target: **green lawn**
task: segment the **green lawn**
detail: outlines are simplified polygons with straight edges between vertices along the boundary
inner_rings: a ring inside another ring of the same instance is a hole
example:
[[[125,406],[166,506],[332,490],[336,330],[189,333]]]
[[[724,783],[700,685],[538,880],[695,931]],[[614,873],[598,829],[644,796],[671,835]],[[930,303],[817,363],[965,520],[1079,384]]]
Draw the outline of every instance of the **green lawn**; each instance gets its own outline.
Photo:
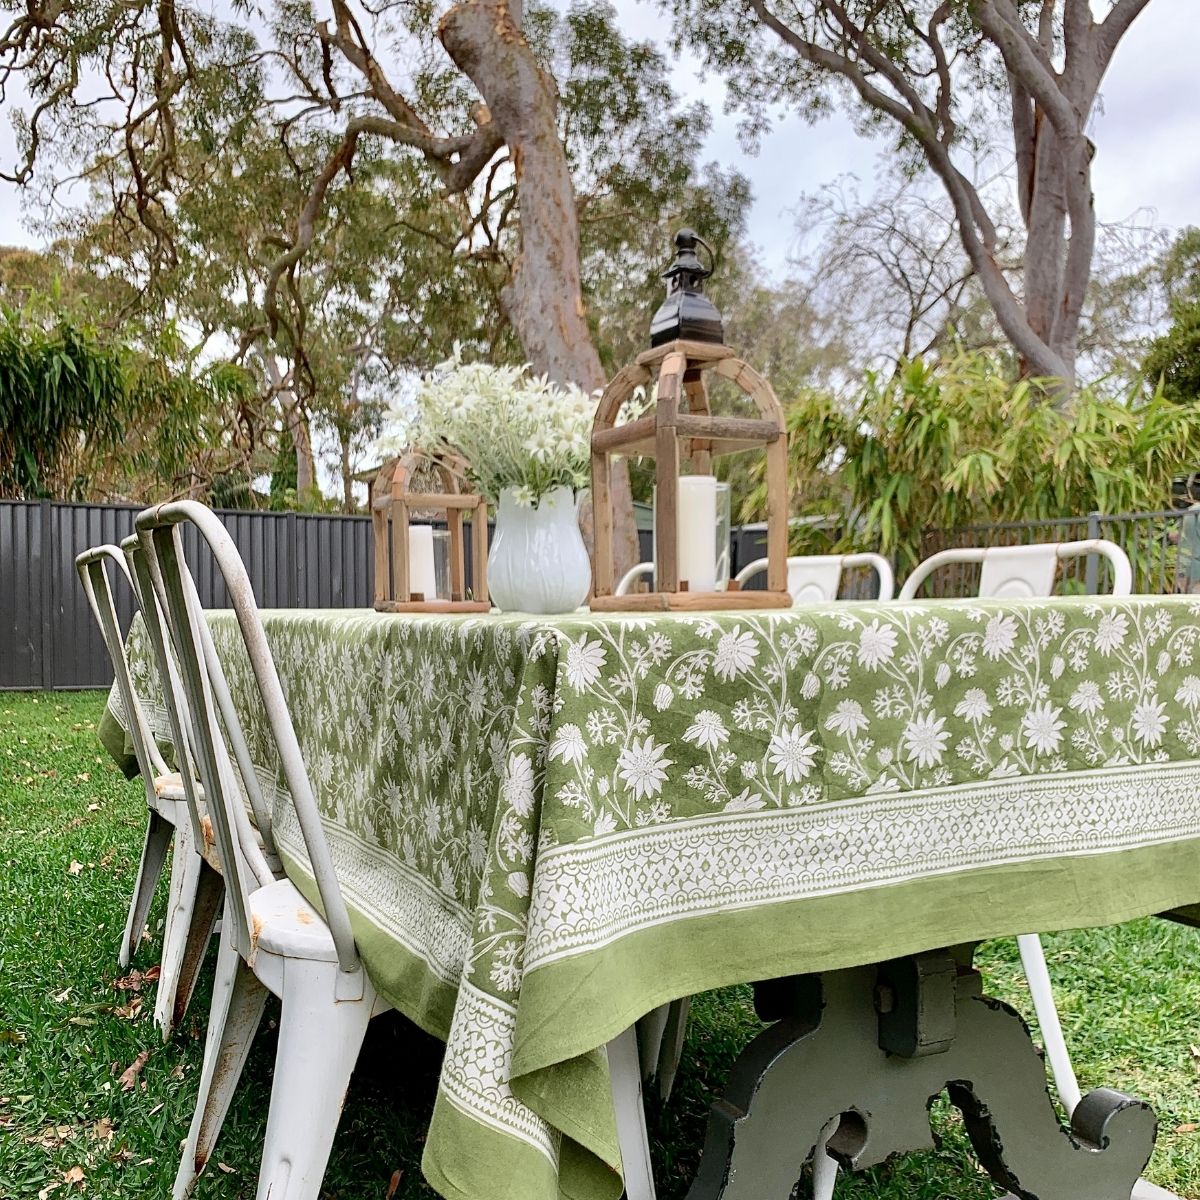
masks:
[[[151,1199],[168,1195],[201,1058],[207,990],[197,993],[186,1029],[163,1047],[151,1022],[152,983],[142,993],[117,985],[116,951],[145,822],[140,784],[125,782],[94,739],[103,697],[90,695],[0,695],[0,1199],[21,1200],[74,1194]],[[1184,1197],[1200,1198],[1200,984],[1196,933],[1161,922],[1139,921],[1122,927],[1060,935],[1046,941],[1063,1017],[1084,1087],[1105,1083],[1151,1100],[1159,1115],[1161,1134],[1148,1176]],[[420,1178],[419,1159],[439,1062],[438,1044],[393,1015],[374,1021],[351,1090],[326,1181],[327,1198],[383,1200],[394,1171],[402,1174],[396,1197],[407,1200],[433,1196]],[[684,1070],[668,1110],[652,1114],[661,1200],[681,1200],[698,1157],[706,1111],[734,1055],[757,1028],[747,989],[732,989],[697,1000]],[[982,1199],[996,1193],[970,1160],[953,1110],[936,1109],[944,1142],[937,1154],[909,1156],[838,1187],[839,1200],[872,1196],[895,1200]],[[273,1053],[271,1008],[267,1020],[199,1197],[252,1198]],[[981,956],[995,993],[1028,1010],[1013,943],[996,943]],[[150,1055],[131,1090],[122,1089],[118,1077],[147,1049]],[[136,965],[144,970],[156,962],[158,935],[145,942]],[[161,920],[162,895],[151,924]]]

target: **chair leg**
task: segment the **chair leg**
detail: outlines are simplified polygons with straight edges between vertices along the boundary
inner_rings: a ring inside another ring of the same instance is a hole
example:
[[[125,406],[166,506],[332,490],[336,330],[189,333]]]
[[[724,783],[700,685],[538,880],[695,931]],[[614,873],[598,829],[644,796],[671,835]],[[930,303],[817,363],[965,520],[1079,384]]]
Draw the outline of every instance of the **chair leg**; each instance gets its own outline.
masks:
[[[1019,935],[1017,940],[1024,972],[1030,987],[1033,1004],[1058,1092],[1068,1118],[1079,1102],[1081,1093],[1070,1059],[1053,996],[1048,969],[1040,938],[1035,934]]]
[[[171,893],[164,936],[164,944],[154,1016],[166,1042],[185,1015],[223,896],[223,883],[220,877],[196,852],[190,825],[185,819],[177,826],[171,885]]]
[[[136,881],[119,956],[119,965],[123,970],[127,968],[136,950],[145,925],[175,828],[157,811],[148,808],[148,823]]]
[[[637,1030],[635,1025],[608,1043],[607,1050],[618,1138],[625,1184],[625,1200],[656,1200],[644,1107]]]
[[[838,1171],[838,1162],[825,1152],[829,1137],[839,1128],[840,1116],[830,1121],[822,1130],[814,1150],[812,1174],[812,1200],[832,1200],[834,1193]]]
[[[201,1078],[195,1111],[172,1192],[173,1200],[183,1200],[190,1195],[213,1150],[260,1022],[268,991],[241,958],[229,937],[223,936],[220,947]]]
[[[335,1001],[335,963],[288,959],[283,961],[282,1007],[273,1084],[256,1200],[317,1200],[349,1083],[377,997],[368,980],[362,1000]]]

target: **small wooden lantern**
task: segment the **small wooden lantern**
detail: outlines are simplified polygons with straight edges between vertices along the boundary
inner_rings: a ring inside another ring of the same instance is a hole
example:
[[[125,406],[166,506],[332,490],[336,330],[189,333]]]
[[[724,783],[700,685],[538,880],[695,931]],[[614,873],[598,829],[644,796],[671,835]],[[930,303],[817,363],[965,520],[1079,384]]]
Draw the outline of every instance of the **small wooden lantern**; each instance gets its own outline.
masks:
[[[373,528],[375,580],[374,609],[384,612],[419,612],[468,613],[489,611],[487,584],[488,529],[486,500],[481,496],[464,491],[465,463],[455,458],[412,452],[383,464],[372,490],[371,511]],[[444,513],[449,534],[451,598],[444,599],[410,591],[410,529],[413,510],[431,510]],[[464,514],[472,513],[471,545],[473,594],[484,599],[466,599]],[[418,469],[430,469],[444,489],[439,492],[414,492],[410,490]]]
[[[786,608],[793,604],[787,588],[787,439],[782,409],[769,383],[723,343],[721,316],[702,293],[702,281],[707,275],[695,254],[696,235],[685,229],[676,237],[677,261],[666,274],[672,291],[652,323],[652,348],[618,372],[603,392],[593,427],[591,460],[594,516],[593,611]],[[678,502],[681,459],[689,459],[696,474],[709,474],[713,455],[765,448],[767,495],[767,589],[742,591],[732,580],[727,591],[695,592],[679,574]],[[612,454],[647,455],[656,457],[655,592],[614,596],[613,514],[610,478]],[[756,405],[757,417],[727,417],[711,415],[705,381],[708,372],[732,381]],[[654,411],[618,427],[619,411],[637,388],[650,383],[656,371],[658,382]]]

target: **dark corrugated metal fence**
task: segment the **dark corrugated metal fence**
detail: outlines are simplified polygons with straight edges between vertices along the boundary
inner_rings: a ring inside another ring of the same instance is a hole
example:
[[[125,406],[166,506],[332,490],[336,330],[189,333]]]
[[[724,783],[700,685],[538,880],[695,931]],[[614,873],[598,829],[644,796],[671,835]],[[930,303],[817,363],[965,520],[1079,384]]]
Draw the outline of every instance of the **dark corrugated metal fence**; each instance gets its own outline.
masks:
[[[0,689],[107,687],[113,672],[74,569],[74,559],[82,550],[104,542],[118,543],[130,534],[140,506],[72,504],[45,502],[0,502]],[[369,607],[372,601],[372,546],[370,518],[338,515],[252,512],[219,512],[247,566],[257,599],[262,607]],[[185,528],[185,545],[203,604],[225,607],[225,591],[208,556],[195,553],[195,529]],[[125,628],[134,608],[127,587],[117,585],[117,604]]]

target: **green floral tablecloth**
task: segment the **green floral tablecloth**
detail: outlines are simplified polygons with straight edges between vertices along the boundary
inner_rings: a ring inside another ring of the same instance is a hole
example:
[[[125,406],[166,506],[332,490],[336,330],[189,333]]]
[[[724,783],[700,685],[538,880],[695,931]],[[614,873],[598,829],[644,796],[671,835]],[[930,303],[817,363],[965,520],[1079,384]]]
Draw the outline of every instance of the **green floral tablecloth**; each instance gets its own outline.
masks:
[[[829,605],[785,612],[556,618],[391,616],[359,611],[269,611],[263,619],[326,823],[364,959],[381,994],[448,1045],[422,1167],[435,1188],[454,1200],[598,1200],[619,1195],[618,1156],[603,1044],[668,999],[738,981],[856,964],[970,939],[1123,920],[1200,900],[1200,604],[1193,598]],[[210,622],[265,783],[280,779],[237,630],[228,614],[213,613]],[[298,830],[285,797],[275,788],[276,837],[290,875],[316,899]],[[167,732],[140,625],[129,640],[136,682],[159,733]],[[118,707],[112,701],[105,741],[123,754]]]

